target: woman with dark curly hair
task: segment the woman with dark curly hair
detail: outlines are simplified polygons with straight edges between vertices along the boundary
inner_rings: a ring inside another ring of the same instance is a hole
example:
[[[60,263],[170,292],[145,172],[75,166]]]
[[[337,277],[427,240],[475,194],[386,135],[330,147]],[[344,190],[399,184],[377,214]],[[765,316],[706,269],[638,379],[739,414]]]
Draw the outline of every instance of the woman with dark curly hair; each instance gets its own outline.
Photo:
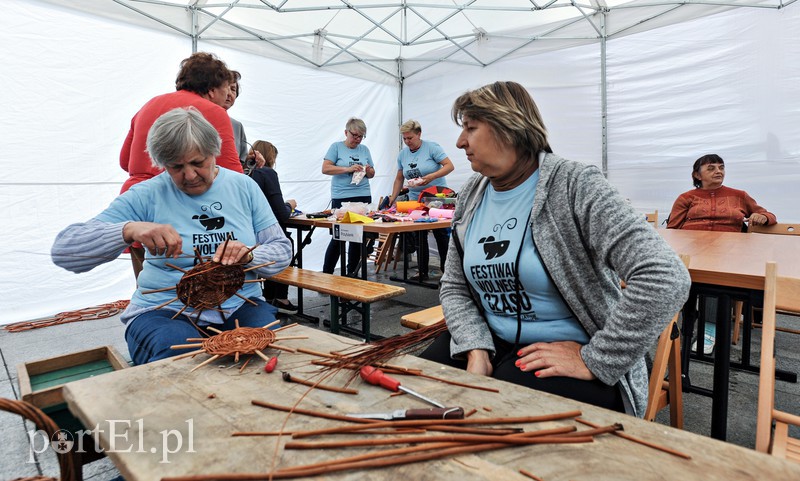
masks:
[[[222,151],[216,159],[216,165],[238,172],[243,172],[235,144],[231,120],[222,105],[229,94],[230,86],[233,75],[223,62],[210,53],[197,52],[182,61],[176,80],[176,91],[155,97],[146,103],[133,117],[129,131],[122,148],[119,161],[122,169],[129,173],[129,177],[123,185],[120,193],[124,193],[133,185],[158,175],[163,169],[155,165],[147,152],[146,145],[147,136],[151,127],[160,116],[174,108],[191,106],[196,108],[208,122],[214,126],[222,140]],[[130,248],[134,274],[138,278],[144,256],[144,250],[138,243],[134,243]]]

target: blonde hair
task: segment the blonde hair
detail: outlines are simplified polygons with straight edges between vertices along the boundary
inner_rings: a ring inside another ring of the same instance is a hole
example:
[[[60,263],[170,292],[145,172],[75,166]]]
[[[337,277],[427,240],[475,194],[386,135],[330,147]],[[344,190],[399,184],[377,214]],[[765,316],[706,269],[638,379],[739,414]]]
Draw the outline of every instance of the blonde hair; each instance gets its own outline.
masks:
[[[266,161],[265,166],[270,168],[274,168],[278,152],[277,148],[271,143],[267,141],[262,140],[258,140],[253,143],[252,148],[262,154]]]
[[[464,117],[487,122],[500,141],[514,148],[520,160],[535,160],[539,151],[553,152],[548,142],[546,129],[537,106],[525,88],[517,82],[504,81],[493,83],[465,93],[454,102],[452,109],[452,118],[457,125],[461,126]]]
[[[402,124],[400,128],[400,132],[403,133],[413,132],[416,134],[421,134],[422,130],[421,126],[419,122],[415,120],[409,120]]]

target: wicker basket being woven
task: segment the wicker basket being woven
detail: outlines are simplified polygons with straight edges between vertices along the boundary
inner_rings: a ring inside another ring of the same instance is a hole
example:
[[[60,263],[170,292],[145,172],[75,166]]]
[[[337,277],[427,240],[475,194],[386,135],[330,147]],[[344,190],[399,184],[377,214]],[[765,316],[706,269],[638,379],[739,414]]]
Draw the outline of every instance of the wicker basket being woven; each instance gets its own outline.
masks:
[[[12,400],[4,398],[0,398],[0,410],[17,414],[34,423],[37,429],[41,430],[47,433],[49,439],[51,439],[59,429],[55,422],[37,407],[27,402],[18,400]],[[60,468],[60,477],[61,481],[82,481],[82,468],[77,461],[75,453],[71,450],[62,453],[56,452]],[[41,476],[34,477],[18,478],[13,481],[57,481],[56,478]]]

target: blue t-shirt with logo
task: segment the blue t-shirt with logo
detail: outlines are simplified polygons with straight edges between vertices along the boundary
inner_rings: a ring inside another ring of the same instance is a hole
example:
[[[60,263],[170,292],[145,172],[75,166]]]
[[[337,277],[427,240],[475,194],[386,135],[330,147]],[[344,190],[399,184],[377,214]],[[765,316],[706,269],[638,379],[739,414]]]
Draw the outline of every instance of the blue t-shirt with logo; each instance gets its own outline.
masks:
[[[434,172],[441,168],[441,163],[447,156],[439,144],[435,142],[422,141],[420,148],[413,152],[407,147],[401,150],[397,159],[397,169],[403,171],[403,175],[405,179],[419,178]],[[409,186],[409,200],[417,200],[421,192],[425,189],[431,186],[438,186],[447,187],[444,177],[440,177],[423,186]]]
[[[575,341],[585,345],[589,340],[588,335],[566,304],[544,268],[538,251],[533,241],[529,221],[530,208],[521,206],[532,206],[539,174],[538,168],[526,181],[512,190],[499,192],[489,185],[467,229],[464,244],[464,269],[468,280],[480,297],[487,321],[494,332],[502,339],[511,343],[515,343],[517,330],[517,308],[521,309],[522,324],[520,342],[525,345],[537,342]],[[514,275],[518,253],[519,257],[519,279]]]
[[[338,167],[349,167],[355,164],[359,164],[363,166],[374,166],[369,149],[364,144],[359,144],[353,149],[348,148],[343,141],[333,143],[325,155],[324,159],[331,161]],[[338,199],[371,195],[369,183],[369,179],[365,176],[357,185],[351,183],[353,174],[351,173],[332,175],[331,188],[331,199]]]
[[[194,253],[196,248],[205,257],[211,257],[228,236],[249,246],[256,244],[256,233],[274,224],[277,220],[257,184],[247,176],[219,167],[217,175],[208,191],[191,197],[177,188],[168,173],[164,172],[153,178],[137,184],[114,200],[96,219],[104,222],[115,223],[130,221],[152,222],[172,225],[182,238],[182,256],[176,259],[152,255],[146,250],[144,267],[138,278],[138,287],[131,300],[132,304],[146,307],[162,304],[177,296],[174,290],[141,295],[142,291],[177,285],[184,273],[165,265],[169,263],[185,270],[191,269],[195,264]],[[246,283],[237,293],[247,298],[261,296],[261,290],[258,283]],[[233,296],[222,304],[223,309],[235,310],[244,302],[241,298]],[[179,310],[184,306],[178,299],[167,305],[168,309]],[[257,278],[252,271],[245,274],[247,280]],[[187,309],[185,314],[190,314],[193,309]]]

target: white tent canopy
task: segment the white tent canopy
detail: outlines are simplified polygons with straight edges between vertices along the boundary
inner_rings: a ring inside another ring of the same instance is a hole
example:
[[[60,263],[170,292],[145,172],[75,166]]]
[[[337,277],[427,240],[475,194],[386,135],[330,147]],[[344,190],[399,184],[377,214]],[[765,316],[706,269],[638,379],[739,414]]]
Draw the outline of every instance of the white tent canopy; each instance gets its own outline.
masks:
[[[510,56],[519,57],[534,53],[610,39],[742,6],[775,9],[782,8],[796,0],[655,1],[629,0],[590,0],[584,3],[568,0],[412,0],[378,2],[373,0],[237,0],[226,2],[202,0],[101,0],[78,2],[71,0],[48,0],[54,3],[153,29],[183,35],[198,41],[222,45],[274,59],[293,62],[372,80],[405,80],[434,65],[442,63],[485,67]]]
[[[373,199],[389,193],[396,170],[399,121],[415,117],[423,126],[423,137],[441,143],[457,168],[446,180],[456,191],[471,172],[468,161],[454,145],[458,130],[448,116],[453,99],[465,90],[499,79],[518,80],[532,93],[542,111],[554,150],[565,157],[605,167],[610,180],[642,212],[658,209],[663,220],[677,194],[690,188],[690,164],[703,153],[718,152],[728,163],[727,185],[747,191],[782,221],[799,221],[800,131],[800,8],[776,2],[748,2],[749,8],[730,8],[745,2],[598,2],[464,1],[383,2],[285,1],[212,2],[11,0],[4,3],[0,24],[1,79],[0,214],[7,253],[0,258],[0,324],[129,297],[134,285],[129,265],[123,258],[79,276],[60,270],[49,261],[49,248],[55,235],[67,224],[89,219],[113,200],[126,176],[116,161],[132,116],[148,98],[172,90],[179,62],[195,49],[213,52],[242,74],[243,94],[229,113],[244,124],[249,140],[267,139],[279,146],[278,169],[285,196],[297,199],[302,211],[322,210],[329,200],[330,178],[320,173],[322,156],[331,142],[342,140],[345,121],[353,115],[364,119],[369,127],[366,142],[377,162],[377,176],[372,182]],[[307,267],[317,268],[329,236],[320,231],[306,252]]]

